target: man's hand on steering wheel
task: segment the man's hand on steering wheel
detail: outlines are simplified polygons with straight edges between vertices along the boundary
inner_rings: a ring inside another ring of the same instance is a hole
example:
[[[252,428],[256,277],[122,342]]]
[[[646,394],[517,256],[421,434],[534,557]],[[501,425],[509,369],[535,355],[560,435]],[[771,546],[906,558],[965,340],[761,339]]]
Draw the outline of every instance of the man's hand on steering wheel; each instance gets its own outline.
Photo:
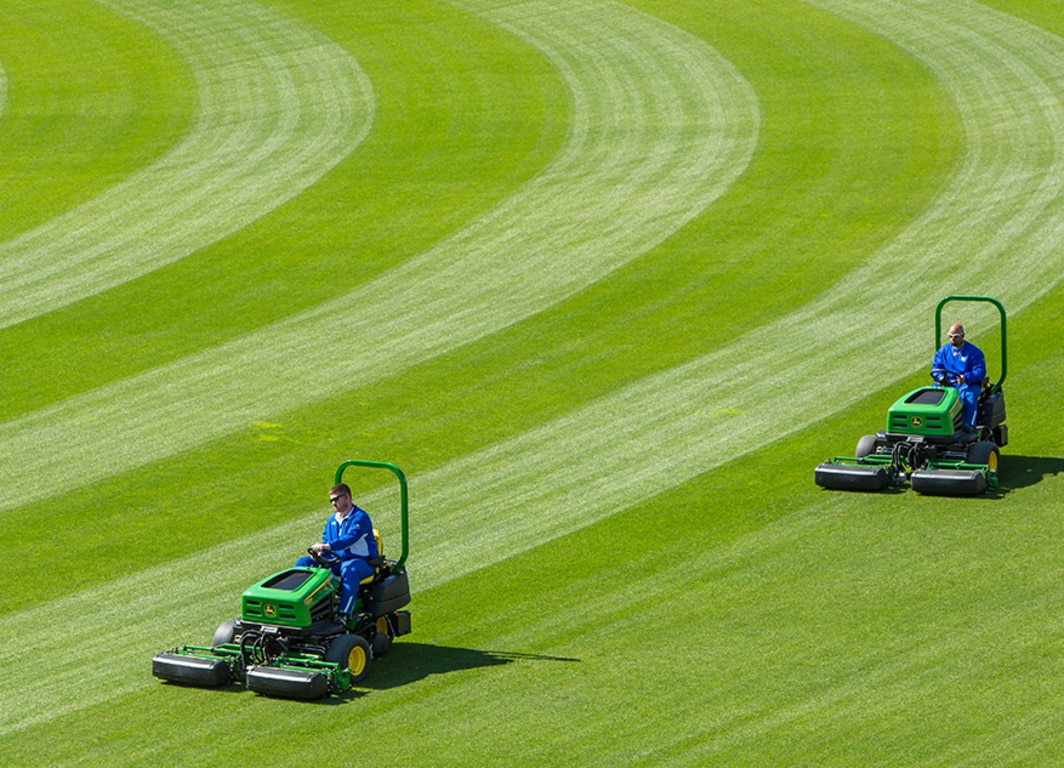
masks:
[[[944,369],[933,369],[931,373],[933,380],[941,386],[953,385],[963,383],[963,376]]]
[[[330,546],[326,543],[318,542],[309,547],[307,552],[316,563],[323,566],[328,567],[340,561],[340,556],[331,550]]]

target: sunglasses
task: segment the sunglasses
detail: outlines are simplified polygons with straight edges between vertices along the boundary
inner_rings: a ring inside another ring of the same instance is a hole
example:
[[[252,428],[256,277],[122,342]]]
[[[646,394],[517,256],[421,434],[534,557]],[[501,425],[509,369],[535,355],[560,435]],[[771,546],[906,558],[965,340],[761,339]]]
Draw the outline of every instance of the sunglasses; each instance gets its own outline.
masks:
[[[961,333],[956,333],[958,334],[948,334],[949,338],[953,339],[954,338],[963,338],[965,334]]]

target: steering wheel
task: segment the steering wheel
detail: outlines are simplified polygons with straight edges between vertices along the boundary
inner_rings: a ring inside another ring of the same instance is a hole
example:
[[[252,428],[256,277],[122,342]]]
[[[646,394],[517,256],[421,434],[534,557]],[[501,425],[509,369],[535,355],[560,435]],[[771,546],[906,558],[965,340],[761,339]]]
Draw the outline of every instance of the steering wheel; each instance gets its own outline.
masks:
[[[319,565],[325,567],[329,567],[341,561],[341,556],[330,550],[320,552],[308,547],[307,551],[311,558]]]
[[[940,377],[945,377],[947,385],[952,385],[956,383],[958,374],[948,370],[939,368],[931,369],[930,375],[936,384],[940,384]]]

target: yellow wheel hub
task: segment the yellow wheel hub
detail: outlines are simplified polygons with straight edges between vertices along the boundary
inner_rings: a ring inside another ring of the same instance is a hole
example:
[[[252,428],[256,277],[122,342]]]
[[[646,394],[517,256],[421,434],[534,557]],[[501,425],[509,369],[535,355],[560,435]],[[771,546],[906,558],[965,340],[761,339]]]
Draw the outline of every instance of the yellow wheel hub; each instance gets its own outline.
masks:
[[[362,673],[366,667],[367,657],[365,650],[361,645],[356,645],[350,652],[348,660],[348,667],[353,675],[357,675]]]

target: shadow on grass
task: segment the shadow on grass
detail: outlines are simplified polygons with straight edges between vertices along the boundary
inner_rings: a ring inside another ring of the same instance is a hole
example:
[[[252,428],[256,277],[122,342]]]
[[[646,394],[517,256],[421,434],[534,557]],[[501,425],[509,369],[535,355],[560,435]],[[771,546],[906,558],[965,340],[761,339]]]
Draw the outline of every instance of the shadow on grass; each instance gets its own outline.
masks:
[[[306,701],[313,704],[329,706],[342,705],[367,695],[373,690],[384,690],[409,684],[433,675],[503,665],[521,661],[563,662],[570,663],[581,661],[574,658],[515,652],[483,651],[418,643],[396,642],[385,656],[373,661],[371,670],[366,680],[349,690],[338,695]],[[247,689],[241,684],[231,683],[226,685],[208,688],[213,692],[226,693],[246,693]],[[164,682],[166,686],[180,688],[206,690],[201,686],[188,685],[176,682]]]
[[[1035,457],[1018,455],[1004,454],[1001,460],[1001,467],[999,471],[1001,490],[1005,491],[1018,489],[1032,486],[1051,476],[1055,476],[1064,473],[1064,459],[1056,457]]]
[[[208,692],[212,695],[223,694],[241,694],[247,696],[254,696],[269,699],[300,701],[307,704],[326,705],[340,705],[365,696],[368,692],[355,689],[349,690],[336,695],[316,699],[302,700],[295,698],[289,699],[279,696],[273,696],[249,691],[243,684],[231,683],[221,686],[204,686],[171,681],[160,681],[163,686],[194,691],[203,691]]]
[[[409,684],[433,675],[511,664],[517,662],[551,662],[576,663],[581,659],[545,655],[498,651],[488,651],[397,641],[383,658],[374,660],[374,668],[362,687],[383,690]]]

